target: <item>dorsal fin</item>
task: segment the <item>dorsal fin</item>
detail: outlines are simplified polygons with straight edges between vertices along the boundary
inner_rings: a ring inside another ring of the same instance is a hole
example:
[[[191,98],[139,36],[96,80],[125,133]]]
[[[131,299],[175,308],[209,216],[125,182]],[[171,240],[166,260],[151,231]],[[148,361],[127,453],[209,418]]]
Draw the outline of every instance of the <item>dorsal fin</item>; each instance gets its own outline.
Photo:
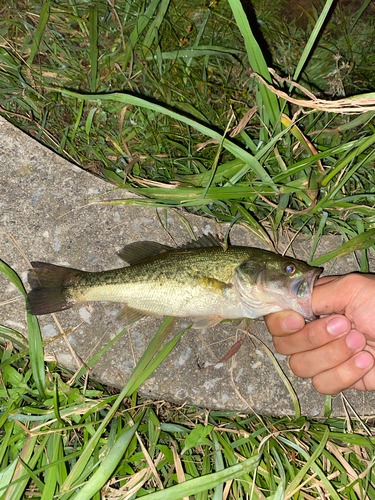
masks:
[[[125,246],[125,247],[118,252],[119,257],[123,260],[131,265],[139,262],[145,259],[159,254],[165,252],[170,251],[175,249],[172,247],[155,242],[149,241],[138,241],[140,242],[135,242]]]
[[[219,239],[212,234],[200,236],[196,241],[191,241],[177,248],[150,241],[141,241],[132,243],[127,245],[118,252],[119,257],[124,261],[131,265],[138,263],[147,258],[152,257],[165,252],[181,249],[190,249],[208,247],[221,247],[223,246]]]
[[[179,248],[184,249],[196,248],[209,247],[221,247],[223,246],[218,237],[210,233],[211,234],[205,235],[200,236],[196,241],[191,241],[179,247]]]

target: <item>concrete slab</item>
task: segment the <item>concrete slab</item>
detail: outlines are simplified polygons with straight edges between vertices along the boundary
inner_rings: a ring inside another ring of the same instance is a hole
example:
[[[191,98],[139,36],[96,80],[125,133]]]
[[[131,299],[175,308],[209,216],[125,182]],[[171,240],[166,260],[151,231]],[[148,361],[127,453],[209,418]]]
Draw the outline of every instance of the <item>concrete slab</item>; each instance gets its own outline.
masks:
[[[82,203],[88,199],[111,190],[111,185],[69,163],[17,129],[0,116],[0,258],[13,268],[26,284],[28,261],[39,260],[94,271],[122,267],[122,262],[115,254],[125,244],[140,240],[152,240],[172,245],[171,238],[160,223],[155,208],[108,206]],[[294,415],[293,404],[288,392],[260,342],[246,340],[234,359],[205,371],[198,370],[197,362],[209,364],[218,361],[242,334],[234,323],[225,323],[207,330],[189,330],[164,362],[141,387],[140,394],[155,399],[239,412],[281,415]],[[114,318],[119,305],[97,303],[89,306],[57,313],[58,324],[50,315],[39,318],[44,338],[52,338],[62,330],[76,329],[69,335],[70,349],[64,340],[56,340],[48,346],[47,356],[56,358],[59,364],[74,371],[82,365],[80,359],[88,360],[110,340],[121,329]],[[156,331],[161,320],[143,319],[132,326],[93,367],[91,378],[118,388],[122,387]],[[17,290],[0,274],[0,323],[26,334],[24,303]],[[325,398],[316,392],[309,381],[296,378],[289,369],[286,357],[276,354],[277,360],[293,385],[300,400],[303,414],[314,416],[323,415]],[[372,414],[375,406],[375,394],[346,390],[346,396],[359,414]],[[186,228],[174,211],[168,210],[168,231],[179,245],[190,239]],[[184,214],[196,235],[220,230],[213,220]],[[232,244],[262,246],[245,228],[235,227],[231,233]],[[357,269],[352,256],[348,256],[327,267],[331,274],[342,274]],[[272,350],[272,340],[261,320],[251,326],[251,331]],[[320,246],[318,254],[326,252],[340,245],[340,237],[326,237]],[[299,239],[293,246],[299,258],[308,259],[309,244]],[[341,396],[335,396],[334,401],[334,415],[344,415]],[[189,323],[182,319],[174,329],[174,334]],[[130,197],[129,193],[117,192],[109,196]]]

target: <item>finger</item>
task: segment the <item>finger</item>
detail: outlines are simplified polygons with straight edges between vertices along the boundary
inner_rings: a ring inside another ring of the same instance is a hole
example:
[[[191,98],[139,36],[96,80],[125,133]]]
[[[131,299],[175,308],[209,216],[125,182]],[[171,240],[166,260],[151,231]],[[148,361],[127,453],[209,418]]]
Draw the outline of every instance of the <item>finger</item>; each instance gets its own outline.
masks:
[[[374,359],[372,355],[366,351],[362,351],[340,365],[313,377],[312,382],[317,391],[323,394],[336,394],[341,391],[357,384],[358,388],[366,386],[359,383],[374,366]],[[361,390],[367,390],[366,388]]]
[[[312,301],[312,309],[315,315],[325,315],[335,313],[343,313],[350,303],[363,289],[370,289],[375,291],[375,283],[373,277],[366,275],[362,275],[353,273],[348,275],[336,277],[331,277],[329,281],[324,278],[318,281],[313,290]]]
[[[366,345],[366,339],[364,335],[354,330],[348,334],[312,351],[302,352],[295,354],[290,357],[289,364],[294,374],[302,378],[310,378],[339,366],[351,358],[354,354],[363,350]]]
[[[322,277],[315,281],[314,287],[317,286],[328,283],[328,282],[336,280],[342,277],[343,276],[337,275],[338,276],[332,275],[334,276],[326,276]]]
[[[305,351],[310,351],[331,342],[337,338],[350,332],[352,327],[350,321],[344,316],[338,315],[323,317],[305,325],[304,328],[291,335],[280,337],[275,336],[273,340],[276,350],[281,354],[290,355]]]
[[[305,325],[305,321],[302,315],[295,311],[287,310],[269,314],[264,317],[267,327],[269,331],[272,335],[279,336],[283,336],[288,335],[302,329]]]
[[[350,388],[363,391],[375,391],[375,369],[374,364],[371,369],[361,378],[354,384],[349,387]]]

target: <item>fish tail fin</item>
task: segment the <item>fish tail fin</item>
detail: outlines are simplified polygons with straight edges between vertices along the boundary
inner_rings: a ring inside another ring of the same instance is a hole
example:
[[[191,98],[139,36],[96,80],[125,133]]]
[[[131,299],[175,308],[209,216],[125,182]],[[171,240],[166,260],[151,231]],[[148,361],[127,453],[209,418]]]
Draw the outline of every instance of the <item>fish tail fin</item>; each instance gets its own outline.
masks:
[[[86,272],[41,262],[31,262],[33,268],[29,270],[28,277],[28,281],[32,289],[28,294],[28,301],[30,312],[35,315],[42,315],[71,308],[74,305],[79,302],[79,294],[74,293],[74,285],[78,283],[81,278]]]

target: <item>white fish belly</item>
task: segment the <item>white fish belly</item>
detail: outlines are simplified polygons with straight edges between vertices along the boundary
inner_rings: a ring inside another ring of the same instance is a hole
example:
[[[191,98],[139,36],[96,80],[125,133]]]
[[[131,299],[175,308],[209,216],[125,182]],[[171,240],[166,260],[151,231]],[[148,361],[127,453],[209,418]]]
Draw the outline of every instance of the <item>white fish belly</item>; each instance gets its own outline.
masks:
[[[118,284],[97,286],[87,291],[84,296],[84,301],[107,301],[124,303],[131,307],[142,310],[151,314],[177,316],[181,317],[190,316],[195,317],[199,316],[216,315],[231,319],[249,317],[248,311],[243,308],[241,301],[236,290],[232,288],[220,293],[213,292],[198,285],[193,286],[184,284],[184,285],[174,283],[161,285],[157,283],[139,283],[129,284],[124,285]]]

